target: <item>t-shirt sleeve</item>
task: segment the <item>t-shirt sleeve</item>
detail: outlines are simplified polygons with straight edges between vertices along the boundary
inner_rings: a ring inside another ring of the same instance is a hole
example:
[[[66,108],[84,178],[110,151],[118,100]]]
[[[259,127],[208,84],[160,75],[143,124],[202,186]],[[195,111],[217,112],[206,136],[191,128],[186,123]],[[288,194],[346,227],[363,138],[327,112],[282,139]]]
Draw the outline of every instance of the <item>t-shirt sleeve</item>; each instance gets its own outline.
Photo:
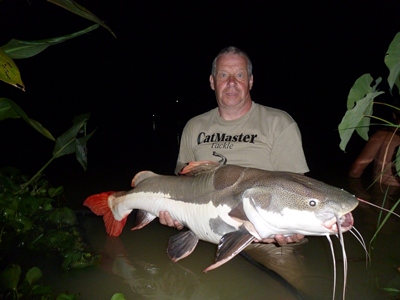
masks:
[[[192,142],[193,144],[193,122],[189,121],[185,126],[183,130],[181,138],[180,145],[179,153],[176,166],[175,169],[175,174],[178,174],[181,170],[184,167],[191,161],[195,160],[194,156]]]
[[[273,146],[271,153],[271,160],[275,171],[288,171],[298,173],[306,173],[310,171],[307,165],[302,145],[301,134],[299,129],[296,123],[291,123],[277,136],[274,141]]]

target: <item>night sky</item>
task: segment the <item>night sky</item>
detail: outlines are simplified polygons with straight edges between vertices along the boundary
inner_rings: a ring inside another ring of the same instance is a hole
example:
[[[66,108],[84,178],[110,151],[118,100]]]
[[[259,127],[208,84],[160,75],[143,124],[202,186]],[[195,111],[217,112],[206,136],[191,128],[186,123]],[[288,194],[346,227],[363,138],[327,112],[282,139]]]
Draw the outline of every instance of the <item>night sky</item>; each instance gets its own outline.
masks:
[[[354,137],[345,153],[340,150],[337,128],[345,111],[348,92],[356,79],[366,73],[386,79],[388,72],[383,62],[384,55],[395,34],[400,31],[400,1],[280,1],[278,5],[265,1],[156,1],[84,0],[79,2],[105,22],[116,33],[117,39],[102,27],[86,35],[49,48],[35,57],[16,61],[20,69],[26,93],[0,81],[2,96],[14,100],[32,118],[38,121],[57,137],[70,127],[73,115],[90,112],[89,131],[98,129],[88,144],[89,170],[85,173],[72,155],[57,159],[45,172],[56,184],[91,186],[94,192],[105,189],[129,187],[130,180],[137,171],[148,169],[165,174],[172,174],[178,151],[177,137],[188,119],[216,107],[215,98],[208,81],[213,58],[224,47],[234,45],[246,51],[252,60],[254,76],[253,101],[287,111],[297,122],[302,133],[304,148],[312,177],[321,178],[325,175],[345,176],[350,163],[361,149],[363,142]],[[92,23],[45,1],[1,0],[0,5],[1,46],[13,38],[25,40],[35,40],[64,35],[89,27]],[[54,145],[20,120],[7,120],[0,123],[2,135],[0,165],[13,165],[32,176],[50,157]]]

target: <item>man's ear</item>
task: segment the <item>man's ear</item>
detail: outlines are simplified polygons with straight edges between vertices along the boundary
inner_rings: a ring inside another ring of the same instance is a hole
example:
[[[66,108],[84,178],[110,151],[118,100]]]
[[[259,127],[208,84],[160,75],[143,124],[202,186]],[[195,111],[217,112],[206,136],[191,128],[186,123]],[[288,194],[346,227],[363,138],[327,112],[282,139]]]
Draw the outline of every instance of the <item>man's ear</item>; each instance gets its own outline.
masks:
[[[251,90],[253,85],[253,75],[251,75],[249,82],[249,90]]]
[[[214,80],[213,75],[210,75],[209,79],[210,83],[210,86],[212,90],[215,90]]]

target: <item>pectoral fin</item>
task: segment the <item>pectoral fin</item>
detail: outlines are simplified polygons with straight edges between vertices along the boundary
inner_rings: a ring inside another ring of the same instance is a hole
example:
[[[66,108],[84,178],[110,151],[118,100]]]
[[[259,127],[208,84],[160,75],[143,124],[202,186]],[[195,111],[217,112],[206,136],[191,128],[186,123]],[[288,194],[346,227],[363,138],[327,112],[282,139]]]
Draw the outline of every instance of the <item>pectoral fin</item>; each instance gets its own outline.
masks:
[[[177,261],[186,257],[192,253],[196,246],[198,242],[198,238],[192,231],[188,230],[180,233],[169,238],[168,246],[167,251],[168,255],[173,262],[177,262]]]
[[[225,234],[221,239],[218,248],[215,263],[206,268],[203,272],[207,272],[216,268],[225,263],[241,252],[245,248],[256,238],[252,235],[242,226],[239,231],[236,231]]]
[[[237,205],[228,213],[230,217],[231,217],[240,221],[249,221],[247,216],[245,212],[244,211],[243,207],[243,203],[240,203]]]

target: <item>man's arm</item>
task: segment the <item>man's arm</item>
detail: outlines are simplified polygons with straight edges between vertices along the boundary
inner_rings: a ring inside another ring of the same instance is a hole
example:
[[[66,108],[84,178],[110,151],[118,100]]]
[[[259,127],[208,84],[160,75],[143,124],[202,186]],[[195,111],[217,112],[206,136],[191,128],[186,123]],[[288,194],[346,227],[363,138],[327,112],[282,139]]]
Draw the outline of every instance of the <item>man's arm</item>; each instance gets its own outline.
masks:
[[[350,168],[349,172],[349,176],[353,178],[359,178],[362,174],[368,165],[372,162],[379,150],[382,144],[383,139],[386,133],[381,131],[377,131],[374,135],[371,136],[363,149],[357,158],[353,163]]]

